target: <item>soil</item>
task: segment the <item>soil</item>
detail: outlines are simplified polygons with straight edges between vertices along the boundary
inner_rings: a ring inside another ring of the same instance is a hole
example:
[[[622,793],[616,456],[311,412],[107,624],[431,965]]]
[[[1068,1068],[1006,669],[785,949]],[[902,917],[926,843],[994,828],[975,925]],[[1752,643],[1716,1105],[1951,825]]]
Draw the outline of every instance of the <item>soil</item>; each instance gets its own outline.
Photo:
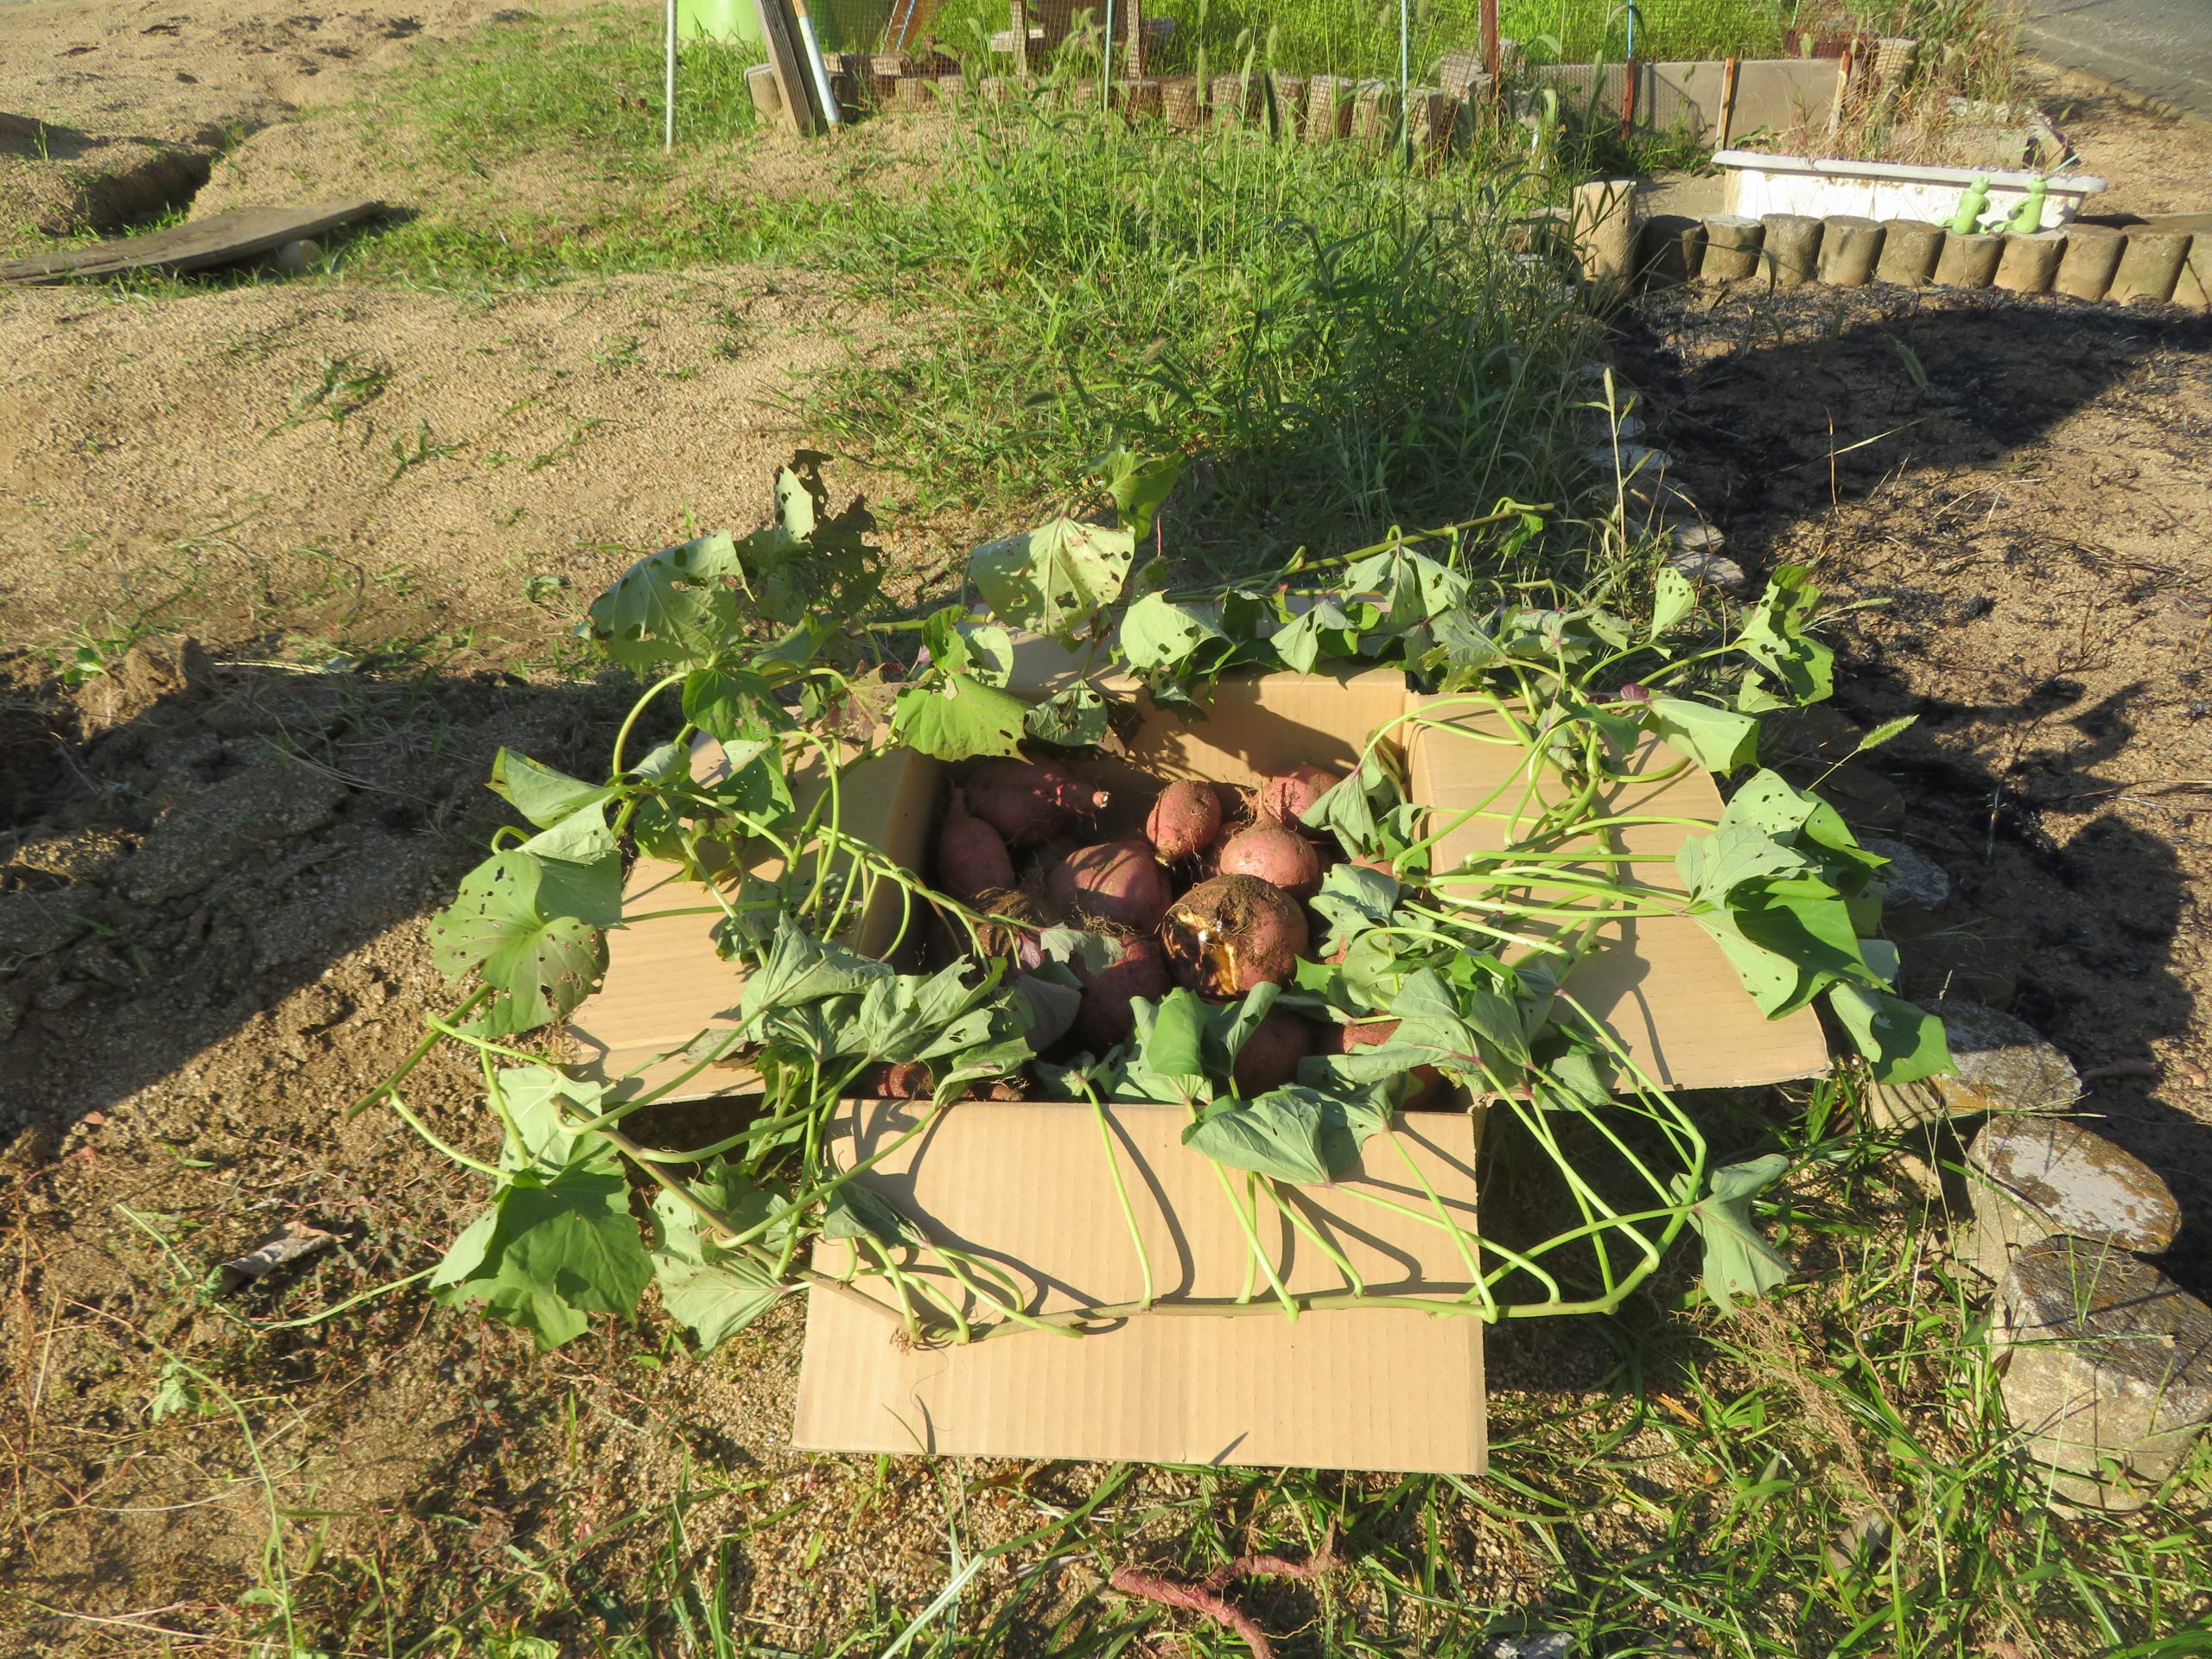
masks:
[[[135,301],[61,289],[0,296],[0,1348],[8,1355],[0,1622],[10,1650],[93,1655],[250,1641],[295,1605],[315,1646],[385,1652],[487,1599],[579,1652],[652,1577],[675,1493],[721,1486],[686,1523],[721,1536],[748,1637],[794,1649],[858,1624],[877,1598],[918,1608],[943,1588],[947,1529],[976,1549],[1091,1493],[1103,1471],[811,1458],[787,1445],[801,1313],[786,1307],[701,1363],[658,1329],[599,1332],[555,1355],[402,1287],[326,1320],[282,1328],[426,1267],[482,1202],[476,1178],[427,1149],[389,1109],[347,1110],[445,1002],[425,929],[504,812],[480,785],[500,745],[586,771],[600,760],[619,690],[578,677],[569,634],[579,607],[632,557],[703,524],[759,522],[768,472],[801,438],[775,394],[837,342],[829,296],[760,273],[731,270],[476,299],[307,283]],[[1844,709],[1863,725],[1914,712],[1919,726],[1840,778],[1856,813],[1943,864],[1959,893],[1947,941],[1915,953],[1920,987],[2006,1000],[2087,1070],[2148,1064],[2092,1084],[2094,1112],[2177,1185],[2191,1216],[2169,1265],[2205,1287],[2212,1045],[2202,907],[2212,790],[2212,323],[2050,302],[1867,292],[1651,302],[1624,348],[1660,440],[1747,567],[1811,560],[1839,597],[1885,601],[1845,623]],[[87,177],[139,149],[200,155],[216,178],[199,207],[305,153],[290,124],[232,151],[235,131],[328,97],[344,73],[492,11],[461,3],[307,16],[254,0],[0,9],[0,108],[68,125]],[[1493,1344],[1494,1432],[1501,1441],[1572,1414],[1608,1363],[1594,1338],[1510,1332]],[[1554,1572],[1543,1549],[1466,1510],[1439,1522],[1505,1605],[1530,1601]],[[417,1073],[406,1103],[438,1135],[480,1152],[489,1144],[474,1076],[440,1058]],[[36,187],[21,155],[1,162],[0,224],[46,213],[80,227],[126,210]],[[297,1225],[330,1232],[334,1243],[232,1293],[204,1286],[214,1266]],[[1205,1489],[1200,1477],[1142,1471],[1116,1503],[1132,1516]],[[952,550],[916,528],[888,541],[918,583]],[[1070,1606],[1098,1586],[1096,1562],[1070,1552],[1055,1596]],[[1173,1526],[1135,1521],[1130,1547],[1178,1548]],[[1012,1569],[994,1560],[970,1593],[987,1603]],[[105,671],[63,683],[79,645]],[[1621,1560],[1652,1541],[1620,1522]],[[840,462],[839,493],[877,482]]]
[[[108,232],[132,219],[188,200],[226,149],[283,118],[334,101],[358,73],[401,60],[418,41],[461,34],[502,9],[484,0],[427,0],[311,10],[265,0],[129,0],[94,5],[77,0],[36,0],[31,4],[0,4],[0,237],[28,226],[53,236],[83,228]],[[541,12],[572,9],[576,0],[533,5]]]
[[[1909,995],[1972,994],[2010,1006],[2092,1077],[2083,1109],[2167,1178],[2190,1212],[2212,1187],[2212,969],[2205,920],[2212,843],[2212,317],[1999,294],[1808,288],[1761,295],[1656,296],[1640,310],[1626,365],[1675,463],[1669,476],[1726,532],[1730,554],[1756,575],[1789,563],[1813,566],[1843,619],[1835,707],[1863,728],[1910,715],[1912,729],[1827,780],[1847,815],[1927,855],[1948,872],[1955,897],[1942,927],[1905,946]],[[2212,1224],[2194,1214],[2167,1264],[2196,1289],[2212,1288]],[[1814,772],[1851,747],[1821,733]]]

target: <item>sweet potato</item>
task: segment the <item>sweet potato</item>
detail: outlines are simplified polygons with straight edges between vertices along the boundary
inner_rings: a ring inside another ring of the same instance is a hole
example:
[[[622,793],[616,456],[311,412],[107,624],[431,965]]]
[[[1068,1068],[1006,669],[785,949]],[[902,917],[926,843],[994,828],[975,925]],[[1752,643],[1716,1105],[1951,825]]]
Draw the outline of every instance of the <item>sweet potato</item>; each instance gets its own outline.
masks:
[[[1332,787],[1341,780],[1341,774],[1317,766],[1298,763],[1264,780],[1255,791],[1255,810],[1259,817],[1302,830],[1301,817]]]
[[[1222,875],[1248,875],[1267,881],[1300,900],[1311,898],[1319,890],[1323,868],[1311,842],[1280,823],[1262,819],[1231,837],[1222,846],[1218,869]]]
[[[993,759],[979,764],[965,782],[970,811],[992,826],[1012,849],[1033,845],[1057,832],[1072,816],[1090,817],[1108,804],[1109,793],[1084,784],[1059,765],[1048,760]]]
[[[1131,1001],[1139,997],[1155,1001],[1166,995],[1172,986],[1162,950],[1155,938],[1130,937],[1122,940],[1121,958],[1093,974],[1077,963],[1075,971],[1084,985],[1073,1029],[1076,1041],[1096,1055],[1128,1040],[1135,1029]]]
[[[1251,875],[1226,874],[1199,883],[1170,906],[1160,933],[1170,967],[1179,983],[1219,1001],[1242,995],[1261,982],[1287,983],[1308,939],[1307,925],[1303,908],[1280,889]]]
[[[1300,1061],[1313,1051],[1314,1032],[1310,1023],[1285,1010],[1271,1009],[1239,1048],[1233,1065],[1232,1079],[1237,1094],[1249,1098],[1295,1081]]]
[[[948,812],[937,844],[938,880],[944,891],[965,901],[974,902],[982,894],[1014,887],[1014,870],[1006,843],[994,825],[970,814],[963,789],[951,790]]]
[[[1379,1046],[1388,1042],[1397,1028],[1398,1021],[1393,1018],[1371,1021],[1347,1024],[1336,1027],[1331,1046],[1334,1053],[1347,1054],[1360,1047]],[[1402,1109],[1413,1109],[1437,1102],[1446,1090],[1446,1080],[1436,1066],[1422,1063],[1409,1069],[1405,1075],[1404,1090],[1398,1101]]]
[[[1218,798],[1210,785],[1179,779],[1162,788],[1147,821],[1147,834],[1160,861],[1173,864],[1198,854],[1215,841],[1222,828],[1222,810]]]
[[[1064,913],[1091,917],[1135,932],[1149,932],[1159,925],[1173,894],[1166,876],[1154,859],[1149,842],[1128,839],[1076,849],[1051,870],[1047,879],[1047,896]]]

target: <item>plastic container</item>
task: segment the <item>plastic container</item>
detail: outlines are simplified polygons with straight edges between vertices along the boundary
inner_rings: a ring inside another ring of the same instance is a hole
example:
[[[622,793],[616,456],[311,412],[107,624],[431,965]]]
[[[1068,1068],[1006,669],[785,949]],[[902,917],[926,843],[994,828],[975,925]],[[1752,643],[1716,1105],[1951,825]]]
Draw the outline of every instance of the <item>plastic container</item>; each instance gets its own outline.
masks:
[[[764,54],[766,49],[755,0],[677,0],[677,34],[682,39],[706,39],[734,43]]]
[[[2029,196],[2038,176],[2044,183],[2038,229],[2056,229],[2074,219],[2088,196],[2106,190],[2106,181],[2088,175],[2038,175],[2023,172],[1780,156],[1739,150],[1721,150],[1712,158],[1726,178],[1725,212],[1748,217],[1783,213],[1821,218],[1840,215],[1949,222],[1977,179],[1987,181],[1986,197],[1978,219],[1984,226],[2003,224]]]

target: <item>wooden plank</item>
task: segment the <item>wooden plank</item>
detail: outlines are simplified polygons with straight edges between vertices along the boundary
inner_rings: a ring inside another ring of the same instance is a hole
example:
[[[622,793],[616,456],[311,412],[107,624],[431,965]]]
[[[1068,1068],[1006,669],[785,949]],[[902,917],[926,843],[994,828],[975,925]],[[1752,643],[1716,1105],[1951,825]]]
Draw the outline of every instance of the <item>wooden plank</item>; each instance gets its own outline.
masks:
[[[182,271],[236,263],[272,251],[294,240],[318,235],[340,226],[383,213],[385,203],[373,198],[285,207],[257,207],[230,211],[143,236],[114,239],[0,264],[0,282],[27,285],[53,284],[80,278],[101,277],[134,270],[157,269]]]
[[[808,68],[798,48],[795,22],[782,0],[756,0],[764,40],[783,100],[785,122],[790,130],[803,137],[820,131],[824,124],[811,86]]]

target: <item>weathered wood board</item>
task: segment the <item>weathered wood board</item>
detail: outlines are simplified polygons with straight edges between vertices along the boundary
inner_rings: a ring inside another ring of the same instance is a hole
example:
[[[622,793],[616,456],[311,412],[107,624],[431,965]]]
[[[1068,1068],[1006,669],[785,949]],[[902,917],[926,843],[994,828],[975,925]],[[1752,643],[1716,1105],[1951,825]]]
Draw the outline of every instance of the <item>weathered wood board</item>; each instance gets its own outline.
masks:
[[[106,276],[136,270],[156,269],[182,271],[236,263],[277,250],[290,241],[319,235],[339,226],[383,213],[385,203],[376,199],[357,199],[289,207],[258,207],[230,211],[145,235],[106,240],[27,258],[0,263],[0,283],[35,286]]]

